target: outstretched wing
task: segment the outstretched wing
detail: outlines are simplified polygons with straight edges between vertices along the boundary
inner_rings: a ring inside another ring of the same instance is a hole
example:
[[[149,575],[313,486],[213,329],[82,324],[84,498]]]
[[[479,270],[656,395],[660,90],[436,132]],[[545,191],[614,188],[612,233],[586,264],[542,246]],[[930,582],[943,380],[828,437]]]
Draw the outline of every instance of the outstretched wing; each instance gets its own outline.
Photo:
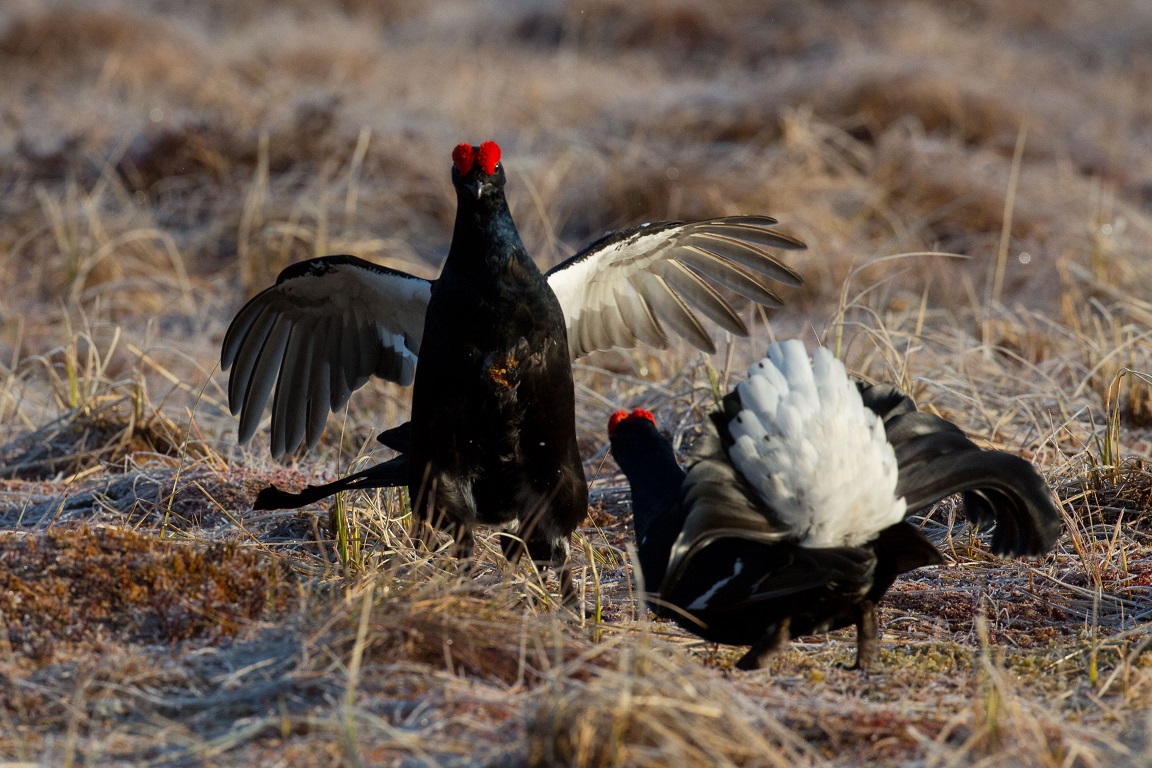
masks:
[[[891,384],[861,385],[860,390],[865,405],[881,416],[888,439],[895,449],[899,475],[896,493],[906,499],[908,513],[923,509],[953,494],[963,494],[966,517],[974,524],[983,527],[995,524],[991,546],[993,553],[1009,556],[1041,556],[1051,549],[1059,536],[1062,516],[1051,489],[1033,465],[1020,457],[1001,451],[982,449],[966,437],[957,426],[938,416],[918,411],[911,400]]]
[[[573,359],[592,351],[614,347],[631,348],[639,341],[661,348],[668,344],[665,326],[708,353],[716,349],[697,312],[734,334],[747,335],[748,329],[734,309],[709,280],[767,307],[780,307],[782,302],[771,289],[774,282],[795,286],[802,282],[798,274],[772,256],[768,249],[803,249],[805,244],[772,228],[777,220],[759,216],[735,216],[688,223],[670,222],[650,224],[610,233],[545,274],[563,309],[567,325],[569,349]]]
[[[412,384],[432,282],[350,256],[332,256],[304,261],[288,267],[278,276],[276,284],[251,299],[237,314],[226,333],[221,354],[222,369],[231,369],[228,392],[231,412],[240,416],[239,437],[241,444],[252,438],[273,388],[271,453],[278,458],[297,449],[306,439],[310,447],[319,442],[329,411],[341,409],[351,393],[374,375],[402,385]]]

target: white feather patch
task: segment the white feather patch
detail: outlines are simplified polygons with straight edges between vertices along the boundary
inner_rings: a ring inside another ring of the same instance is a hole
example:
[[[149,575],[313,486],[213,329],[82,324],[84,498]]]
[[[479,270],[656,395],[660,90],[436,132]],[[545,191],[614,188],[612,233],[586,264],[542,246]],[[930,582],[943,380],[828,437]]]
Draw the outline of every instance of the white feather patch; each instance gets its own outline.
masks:
[[[802,341],[792,340],[771,345],[766,358],[751,366],[748,379],[737,387],[743,409],[728,425],[734,444],[728,451],[733,464],[796,535],[801,545],[811,547],[858,546],[874,539],[878,532],[904,519],[905,499],[895,497],[897,466],[894,450],[887,440],[881,419],[866,407],[842,364],[827,349],[818,348],[810,362]]]

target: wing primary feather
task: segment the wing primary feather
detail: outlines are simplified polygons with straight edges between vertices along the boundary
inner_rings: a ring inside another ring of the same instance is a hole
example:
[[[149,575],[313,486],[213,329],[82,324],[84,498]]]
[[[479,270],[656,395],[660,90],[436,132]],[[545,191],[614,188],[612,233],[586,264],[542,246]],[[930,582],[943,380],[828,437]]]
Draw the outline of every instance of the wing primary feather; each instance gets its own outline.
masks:
[[[255,369],[268,337],[276,321],[276,315],[265,311],[259,313],[246,334],[239,340],[235,359],[231,361],[234,365],[229,380],[229,404],[231,412],[234,416],[240,413]]]
[[[345,379],[345,387],[349,393],[357,389],[360,385],[360,372],[365,367],[361,361],[361,345],[358,318],[354,306],[349,308],[341,320],[340,337],[341,372]]]
[[[618,290],[618,286],[609,281],[596,281],[588,288],[595,294],[596,315],[593,323],[602,327],[605,345],[596,347],[602,349],[614,347],[630,347],[636,338],[641,338],[642,331],[633,327],[634,323],[629,321],[629,310],[632,306],[627,299],[636,297],[631,292]],[[636,322],[643,324],[646,315],[642,312],[635,317]],[[636,302],[639,306],[643,306],[641,302]]]
[[[702,350],[710,354],[715,353],[715,346],[699,321],[675,291],[670,288],[665,280],[659,276],[648,272],[640,272],[635,276],[638,289],[651,308],[654,315],[669,326],[677,333]]]
[[[802,241],[762,224],[746,221],[734,221],[732,217],[704,222],[702,227],[712,232],[742,240],[758,246],[786,250],[803,250],[807,247]]]
[[[308,367],[310,347],[308,341],[314,322],[300,321],[293,326],[282,361],[272,407],[271,440],[271,452],[274,458],[280,458],[297,447],[293,439],[296,433],[296,425],[299,424],[299,432],[303,433],[307,413],[302,411],[303,399],[300,392],[307,393],[311,372]]]
[[[780,222],[773,217],[762,215],[750,214],[752,215],[737,215],[721,217],[716,219],[707,220],[707,223],[720,223],[752,226],[759,227],[772,227]]]
[[[638,339],[656,348],[667,348],[668,340],[659,321],[653,314],[651,309],[645,301],[630,285],[616,290],[614,294],[617,308],[628,327],[632,329]]]
[[[710,319],[726,330],[739,336],[748,336],[748,330],[746,325],[719,293],[700,278],[678,262],[669,261],[661,273],[666,282],[686,301],[697,308]]]
[[[802,280],[797,273],[759,248],[746,242],[733,238],[708,232],[693,232],[685,238],[685,244],[689,244],[707,251],[723,259],[740,264],[745,267],[770,277],[783,284],[795,287],[801,284]]]
[[[745,268],[741,265],[728,262],[708,251],[690,245],[682,247],[678,260],[708,278],[763,306],[774,309],[782,307],[784,302],[764,283],[768,278]]]
[[[346,349],[345,342],[345,326],[341,317],[332,317],[329,324],[326,344],[323,351],[329,361],[330,383],[330,411],[335,412],[340,410],[347,402],[352,392],[344,368],[348,360],[343,356]]]
[[[607,349],[615,347],[622,347],[635,346],[636,334],[623,323],[621,315],[617,307],[609,303],[604,305],[601,310],[604,320],[600,323],[601,329],[600,333],[602,344],[598,349]]]
[[[257,355],[257,363],[247,386],[240,411],[239,441],[242,445],[251,439],[259,423],[264,407],[275,384],[291,329],[292,322],[284,316],[276,318]]]
[[[360,310],[356,309],[356,322],[354,329],[359,347],[359,367],[353,389],[357,389],[365,384],[373,372],[377,369],[380,343],[379,337],[364,330],[373,327],[371,320],[364,320],[360,315]]]
[[[226,333],[221,352],[221,368],[226,371],[233,364],[253,325],[266,312],[266,307],[254,299],[244,306],[230,325]]]
[[[332,363],[330,357],[331,347],[327,344],[334,319],[330,317],[324,319],[317,330],[313,350],[311,388],[308,400],[305,438],[310,449],[318,444],[326,425],[332,394]]]

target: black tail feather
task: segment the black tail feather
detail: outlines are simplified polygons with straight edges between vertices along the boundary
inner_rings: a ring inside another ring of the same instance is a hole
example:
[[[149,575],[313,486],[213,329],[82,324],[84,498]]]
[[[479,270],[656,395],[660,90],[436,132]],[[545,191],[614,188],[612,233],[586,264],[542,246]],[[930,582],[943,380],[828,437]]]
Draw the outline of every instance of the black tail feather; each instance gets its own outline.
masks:
[[[389,461],[378,464],[360,472],[342,478],[333,482],[317,486],[309,485],[301,491],[294,493],[281,490],[272,485],[260,491],[253,505],[253,510],[296,509],[348,490],[361,490],[402,486],[408,484],[408,466],[407,457],[399,456]]]
[[[963,494],[966,519],[979,528],[993,527],[992,552],[1005,556],[1039,556],[1052,549],[1060,532],[1061,514],[1052,492],[1037,470],[1026,460],[1002,451],[984,450],[967,438],[957,426],[938,416],[917,411],[911,399],[889,384],[859,385],[864,404],[883,418],[886,435],[895,450],[899,472],[896,494],[905,498],[910,513],[924,509],[953,494]]]
[[[1051,550],[1060,534],[1061,514],[1050,488],[1032,465],[1019,457],[1001,451],[985,451],[972,444],[968,450],[958,450],[938,455],[907,470],[901,467],[897,493],[905,496],[910,511],[923,509],[953,494],[964,493],[966,514],[974,525],[984,527],[995,521],[991,549],[995,554],[1007,556],[1039,556]]]

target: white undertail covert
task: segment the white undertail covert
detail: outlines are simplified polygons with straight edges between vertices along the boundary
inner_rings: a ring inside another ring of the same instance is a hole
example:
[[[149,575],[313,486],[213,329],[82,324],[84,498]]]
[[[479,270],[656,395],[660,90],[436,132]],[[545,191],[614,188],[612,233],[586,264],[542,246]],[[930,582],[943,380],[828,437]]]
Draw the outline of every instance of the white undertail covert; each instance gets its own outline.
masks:
[[[797,537],[800,544],[809,547],[858,546],[874,539],[878,532],[904,519],[905,499],[895,497],[898,470],[894,449],[887,441],[881,418],[865,407],[855,383],[850,380],[842,363],[826,348],[817,348],[811,361],[801,340],[791,340],[770,345],[767,357],[750,367],[749,378],[737,387],[743,410],[727,426],[735,442],[728,454],[736,467]]]

